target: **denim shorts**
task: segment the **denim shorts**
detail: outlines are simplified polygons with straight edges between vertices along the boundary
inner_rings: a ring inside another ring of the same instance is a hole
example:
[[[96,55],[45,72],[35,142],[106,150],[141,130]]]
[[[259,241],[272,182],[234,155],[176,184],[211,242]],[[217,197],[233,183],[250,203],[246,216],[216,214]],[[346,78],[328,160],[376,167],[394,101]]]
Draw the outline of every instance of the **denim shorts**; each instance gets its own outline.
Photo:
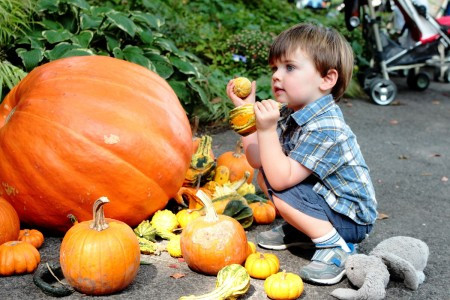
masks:
[[[317,179],[313,175],[309,177],[302,182],[292,187],[282,191],[274,191],[270,186],[263,172],[263,175],[271,200],[273,195],[285,202],[290,206],[307,215],[322,220],[329,221],[346,242],[354,243],[358,243],[365,239],[372,229],[373,225],[360,225],[348,217],[333,210],[330,207],[324,198],[313,190],[314,185],[317,183]]]

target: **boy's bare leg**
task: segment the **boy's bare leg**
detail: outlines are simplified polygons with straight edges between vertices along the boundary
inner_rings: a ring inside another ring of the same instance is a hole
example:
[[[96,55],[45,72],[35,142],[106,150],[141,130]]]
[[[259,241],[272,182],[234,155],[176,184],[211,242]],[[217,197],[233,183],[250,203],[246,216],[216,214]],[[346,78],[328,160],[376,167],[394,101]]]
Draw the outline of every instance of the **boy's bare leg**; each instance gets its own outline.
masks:
[[[312,239],[315,239],[323,236],[334,229],[330,222],[314,218],[295,209],[277,197],[273,196],[274,203],[283,219],[300,231],[302,232]]]

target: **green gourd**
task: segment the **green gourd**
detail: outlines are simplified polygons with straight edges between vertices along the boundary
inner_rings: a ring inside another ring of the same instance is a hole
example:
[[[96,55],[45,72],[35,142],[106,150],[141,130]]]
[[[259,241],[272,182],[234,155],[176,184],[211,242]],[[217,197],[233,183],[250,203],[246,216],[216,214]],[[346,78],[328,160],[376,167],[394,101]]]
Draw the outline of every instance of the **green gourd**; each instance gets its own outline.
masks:
[[[211,292],[210,293],[198,296],[190,295],[192,296],[183,296],[178,300],[230,300],[235,299],[244,294],[248,291],[250,284],[250,277],[246,269],[242,266],[238,264],[231,264],[221,269],[217,274],[216,289]]]

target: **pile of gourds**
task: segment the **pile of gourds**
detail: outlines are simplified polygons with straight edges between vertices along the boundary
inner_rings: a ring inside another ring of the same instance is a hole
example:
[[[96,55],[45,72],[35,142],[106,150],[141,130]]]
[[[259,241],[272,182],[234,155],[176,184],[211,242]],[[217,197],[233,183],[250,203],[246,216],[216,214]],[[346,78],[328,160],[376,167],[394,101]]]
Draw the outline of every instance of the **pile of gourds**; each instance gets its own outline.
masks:
[[[212,140],[210,136],[206,135],[194,140],[194,152],[192,156],[190,167],[187,173],[183,186],[174,198],[181,205],[187,206],[191,210],[197,210],[204,214],[203,204],[196,195],[197,190],[201,190],[212,199],[213,205],[218,214],[224,214],[232,217],[239,221],[244,228],[248,228],[254,222],[261,224],[268,224],[274,221],[276,215],[276,211],[275,207],[271,201],[255,194],[255,187],[252,183],[254,173],[254,169],[250,166],[244,153],[242,153],[242,141],[238,140],[234,151],[225,152],[216,159],[212,150]]]

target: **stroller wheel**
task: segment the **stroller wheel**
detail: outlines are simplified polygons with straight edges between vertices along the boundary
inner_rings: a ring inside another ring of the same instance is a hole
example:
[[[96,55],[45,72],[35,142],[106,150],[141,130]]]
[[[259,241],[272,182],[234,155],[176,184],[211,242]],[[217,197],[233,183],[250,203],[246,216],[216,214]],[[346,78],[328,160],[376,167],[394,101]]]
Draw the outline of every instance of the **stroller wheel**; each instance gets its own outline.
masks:
[[[397,88],[394,82],[381,78],[377,78],[372,81],[370,88],[370,97],[376,104],[381,105],[387,105],[391,103],[395,99],[397,92]]]
[[[408,73],[407,80],[407,85],[412,89],[414,89],[418,91],[423,91],[427,89],[431,81],[430,77],[427,73],[423,72],[418,72],[420,73],[416,74],[412,70]]]

